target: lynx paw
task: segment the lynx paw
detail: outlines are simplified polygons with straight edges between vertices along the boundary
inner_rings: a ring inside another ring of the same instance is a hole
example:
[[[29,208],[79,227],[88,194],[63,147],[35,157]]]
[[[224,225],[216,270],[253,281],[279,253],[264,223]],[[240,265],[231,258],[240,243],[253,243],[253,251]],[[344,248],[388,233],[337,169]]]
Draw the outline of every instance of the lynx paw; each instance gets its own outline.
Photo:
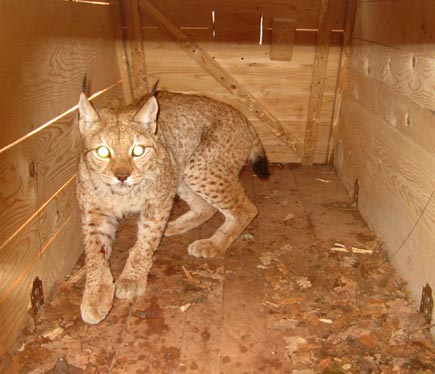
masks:
[[[112,307],[113,303],[113,299],[115,287],[113,283],[102,284],[95,288],[97,289],[85,289],[85,290],[81,305],[81,312],[82,320],[87,323],[92,324],[97,324],[103,320],[107,315]]]
[[[197,257],[209,258],[214,257],[219,253],[222,251],[215,245],[215,243],[207,239],[201,239],[203,240],[198,240],[192,243],[188,246],[188,254]]]
[[[136,280],[123,278],[119,278],[116,283],[116,297],[120,299],[130,299],[136,296],[140,296],[144,294],[146,287],[146,279],[140,279]]]

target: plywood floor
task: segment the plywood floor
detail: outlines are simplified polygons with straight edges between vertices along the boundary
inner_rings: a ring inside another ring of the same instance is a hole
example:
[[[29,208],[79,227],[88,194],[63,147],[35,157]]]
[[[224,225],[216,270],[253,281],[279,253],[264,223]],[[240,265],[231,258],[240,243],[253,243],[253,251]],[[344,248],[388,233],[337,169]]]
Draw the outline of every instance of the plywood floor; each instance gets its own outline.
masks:
[[[156,255],[145,296],[131,301],[117,301],[107,319],[98,326],[85,325],[80,319],[79,308],[84,282],[83,259],[79,262],[73,272],[62,282],[42,313],[32,320],[23,336],[20,351],[2,359],[3,373],[183,373],[213,374],[274,373],[435,373],[435,348],[428,334],[428,327],[416,308],[408,303],[404,286],[387,261],[380,242],[374,237],[351,204],[333,171],[325,167],[307,168],[293,168],[275,165],[270,180],[265,182],[253,177],[250,169],[243,170],[242,177],[246,189],[259,208],[259,216],[224,256],[210,260],[200,260],[187,256],[187,244],[196,238],[209,235],[221,222],[218,216],[197,230],[181,236],[164,239]],[[134,222],[128,221],[121,229],[112,262],[114,276],[119,274],[135,235]],[[186,207],[178,200],[173,214],[180,214]]]

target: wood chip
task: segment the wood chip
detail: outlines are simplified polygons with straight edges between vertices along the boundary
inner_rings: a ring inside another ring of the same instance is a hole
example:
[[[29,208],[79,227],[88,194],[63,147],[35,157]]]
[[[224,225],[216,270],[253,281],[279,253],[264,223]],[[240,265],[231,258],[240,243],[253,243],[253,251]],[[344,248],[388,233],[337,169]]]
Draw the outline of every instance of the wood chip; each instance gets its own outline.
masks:
[[[353,253],[362,254],[372,254],[373,252],[373,250],[369,249],[365,249],[354,247],[352,247],[352,251]]]
[[[183,312],[184,312],[189,309],[192,305],[191,303],[187,303],[181,306],[180,307],[179,309]]]
[[[190,273],[183,264],[182,269],[183,271],[186,276],[186,277],[189,281],[193,281],[194,280]]]
[[[290,213],[289,212],[283,220],[285,222],[293,220],[295,218],[294,214]]]
[[[347,249],[343,247],[333,247],[332,246],[331,251],[335,251],[340,252],[348,253]]]
[[[331,183],[332,181],[319,178],[317,178],[316,181],[323,183]]]
[[[333,322],[332,320],[324,318],[319,318],[319,321],[326,324],[332,324]]]
[[[60,336],[64,331],[64,329],[58,326],[52,329],[46,331],[41,334],[42,337],[46,339],[52,340],[56,339],[56,337]]]

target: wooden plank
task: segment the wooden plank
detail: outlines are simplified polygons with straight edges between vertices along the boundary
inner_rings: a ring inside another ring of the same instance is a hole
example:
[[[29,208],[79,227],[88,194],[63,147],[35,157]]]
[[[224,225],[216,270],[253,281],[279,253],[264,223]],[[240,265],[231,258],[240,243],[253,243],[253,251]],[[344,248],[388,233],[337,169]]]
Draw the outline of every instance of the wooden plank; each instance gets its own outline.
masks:
[[[159,0],[157,1],[153,0],[152,4],[169,19],[183,30],[190,29],[213,29],[213,25],[212,12],[214,9],[212,0],[187,0],[182,2],[170,0]],[[152,18],[147,17],[147,13],[142,13],[141,15],[144,25],[148,26],[153,25],[158,28],[158,24],[154,24]],[[208,41],[212,41],[211,37]]]
[[[179,46],[195,60],[202,68],[208,72],[222,85],[242,102],[251,111],[266,124],[270,127],[276,136],[282,137],[297,154],[301,154],[301,146],[300,141],[290,134],[285,133],[279,121],[263,106],[247,91],[243,89],[233,76],[220,66],[205,50],[195,43],[192,43],[187,36],[172,23],[147,0],[141,0],[141,6],[143,10],[147,12],[148,16],[153,18],[168,34],[172,36]]]
[[[85,70],[89,79],[90,94],[105,88],[119,80],[119,76],[113,40],[112,6],[100,6],[70,2],[45,0],[30,3],[24,0],[3,1],[0,11],[0,21],[3,29],[9,31],[0,35],[0,46],[2,50],[7,51],[8,57],[0,60],[0,80],[2,84],[2,92],[0,96],[0,111],[2,115],[2,124],[0,132],[0,149],[74,106],[81,91],[81,84]],[[39,21],[35,23],[35,16]]]
[[[0,169],[4,174],[1,197],[3,208],[0,213],[0,231],[1,245],[26,223],[50,198],[67,180],[76,173],[80,140],[78,129],[74,124],[74,113],[70,115],[32,137],[28,138],[0,155]]]
[[[435,12],[435,2],[428,0],[405,0],[401,1],[392,1],[360,2],[358,16],[355,26],[355,38],[371,42],[385,45],[404,50],[424,56],[435,58],[435,52],[433,46],[433,40],[435,36],[435,24],[433,16]]]
[[[435,111],[435,97],[433,94],[433,88],[435,85],[435,59],[419,55],[414,53],[355,39],[354,38],[349,65],[350,68],[363,74],[373,79],[406,96],[424,108]]]
[[[126,47],[127,63],[129,67],[130,81],[133,94],[133,98],[137,100],[144,96],[149,90],[146,71],[146,66],[145,55],[142,37],[142,28],[138,0],[125,0],[121,3],[124,5],[123,10],[123,22],[126,28],[126,34],[127,40]]]
[[[295,28],[294,26],[295,20],[282,18],[274,18],[272,25],[272,34],[270,48],[270,60],[287,61],[291,61],[293,54],[293,47],[295,36]]]
[[[215,41],[221,43],[229,42],[236,43],[242,43],[258,45],[260,41],[260,34],[261,12],[253,7],[252,6],[242,11],[236,11],[233,7],[229,8],[223,7],[224,6],[217,1],[215,8]]]
[[[340,116],[341,104],[349,61],[351,49],[352,39],[353,35],[357,9],[358,4],[358,0],[349,0],[347,3],[343,37],[343,47],[339,67],[339,73],[335,100],[333,110],[333,116],[331,124],[331,133],[328,148],[328,162],[330,162],[333,154],[333,150],[335,146],[336,133]]]
[[[433,123],[435,123],[435,113],[422,107],[403,95],[372,79],[356,71],[350,70],[345,83],[345,87],[346,93],[358,101],[368,109],[375,113],[390,125],[431,155],[435,155],[435,133],[433,130]]]
[[[430,199],[435,183],[435,157],[429,154],[377,115],[346,93],[343,103],[343,112],[340,128],[340,140],[346,144],[351,153],[343,152],[344,162],[351,162],[351,168],[359,171],[353,178],[359,178],[360,192],[359,203],[362,215],[383,239],[396,265],[407,281],[414,298],[419,299],[422,287],[427,281],[431,284],[435,282],[432,251],[434,237],[435,213],[435,203]],[[337,168],[343,169],[338,162]]]
[[[309,103],[308,117],[304,145],[302,163],[306,165],[312,165],[317,141],[319,123],[319,118],[321,110],[323,95],[324,91],[328,59],[330,31],[329,26],[330,0],[322,0],[319,18],[319,28],[315,56]]]
[[[5,353],[14,343],[20,331],[26,323],[30,299],[30,292],[33,281],[37,276],[42,280],[45,297],[48,298],[55,282],[70,270],[82,251],[82,244],[80,238],[79,212],[75,197],[75,180],[72,180],[62,193],[57,196],[38,216],[38,218],[25,227],[23,231],[10,242],[0,252],[0,263],[2,269],[8,269],[0,273],[0,325],[3,332],[0,337],[0,354]]]

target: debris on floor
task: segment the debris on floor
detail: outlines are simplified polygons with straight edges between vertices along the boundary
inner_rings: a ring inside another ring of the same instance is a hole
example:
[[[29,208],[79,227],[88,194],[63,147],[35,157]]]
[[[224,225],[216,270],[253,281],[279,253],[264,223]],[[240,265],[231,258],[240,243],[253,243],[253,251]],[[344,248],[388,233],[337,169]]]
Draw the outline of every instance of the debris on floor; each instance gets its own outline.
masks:
[[[388,261],[385,249],[354,209],[342,209],[351,204],[332,170],[324,167],[290,169],[284,166],[273,166],[271,180],[264,182],[252,176],[249,170],[242,172],[242,180],[248,194],[258,207],[259,215],[241,237],[230,247],[225,255],[210,259],[198,259],[187,255],[187,245],[198,238],[209,236],[222,221],[222,217],[216,216],[202,227],[180,236],[163,239],[151,270],[145,295],[133,300],[115,300],[113,308],[106,320],[95,326],[83,323],[80,317],[80,305],[85,279],[85,268],[83,258],[52,295],[48,295],[40,312],[31,317],[16,350],[0,360],[0,372],[7,374],[143,373],[252,374],[343,374],[396,373],[400,374],[435,373],[435,346],[429,331],[430,325],[408,297],[405,285]],[[129,248],[135,240],[135,222],[128,221],[123,224],[111,261],[115,278],[120,274]],[[179,200],[174,207],[174,215],[178,215],[187,208]]]

